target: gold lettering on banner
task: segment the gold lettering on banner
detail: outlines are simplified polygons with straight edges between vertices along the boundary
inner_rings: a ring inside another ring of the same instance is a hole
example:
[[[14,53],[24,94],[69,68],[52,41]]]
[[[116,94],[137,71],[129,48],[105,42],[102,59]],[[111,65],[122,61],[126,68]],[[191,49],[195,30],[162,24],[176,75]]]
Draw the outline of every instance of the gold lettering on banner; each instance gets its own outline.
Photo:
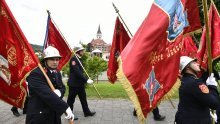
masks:
[[[172,47],[168,47],[164,50],[166,51],[161,52],[155,51],[151,52],[150,58],[150,62],[153,66],[154,65],[159,62],[167,58],[171,57],[176,54],[182,49],[182,44],[183,46],[182,42],[177,45]]]
[[[8,49],[7,54],[7,59],[9,63],[13,66],[16,66],[17,64],[16,54],[16,50],[15,47],[12,46]]]
[[[18,74],[19,77],[23,75],[22,74],[25,68],[29,66],[30,66],[31,63],[33,63],[33,60],[27,51],[26,47],[25,49],[24,47],[24,54],[23,65],[19,71]]]

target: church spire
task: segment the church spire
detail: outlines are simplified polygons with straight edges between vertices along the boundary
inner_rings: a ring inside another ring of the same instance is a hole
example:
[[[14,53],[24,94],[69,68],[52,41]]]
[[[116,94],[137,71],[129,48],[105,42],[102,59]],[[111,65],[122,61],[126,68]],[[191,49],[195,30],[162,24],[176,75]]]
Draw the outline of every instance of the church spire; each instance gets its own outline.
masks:
[[[97,34],[97,38],[100,39],[101,39],[102,35],[100,27],[100,23],[98,29]]]

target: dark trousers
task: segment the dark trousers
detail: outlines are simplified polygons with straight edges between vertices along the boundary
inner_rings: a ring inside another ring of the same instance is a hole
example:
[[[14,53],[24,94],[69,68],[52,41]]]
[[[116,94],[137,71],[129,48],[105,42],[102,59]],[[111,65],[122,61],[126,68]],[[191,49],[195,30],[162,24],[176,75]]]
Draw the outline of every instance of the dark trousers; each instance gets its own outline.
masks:
[[[86,113],[90,113],[90,111],[88,107],[86,95],[85,88],[83,87],[73,87],[69,86],[69,93],[68,97],[67,102],[71,109],[72,111],[73,109],[73,105],[75,101],[76,96],[78,95],[78,96],[80,100],[81,104],[84,114]]]
[[[157,106],[155,109],[154,108],[152,112],[154,117],[160,117],[159,110]]]
[[[24,114],[26,114],[27,107],[28,103],[28,99],[29,100],[27,96],[24,104],[23,113]],[[10,109],[13,111],[18,111],[18,108],[14,106]]]

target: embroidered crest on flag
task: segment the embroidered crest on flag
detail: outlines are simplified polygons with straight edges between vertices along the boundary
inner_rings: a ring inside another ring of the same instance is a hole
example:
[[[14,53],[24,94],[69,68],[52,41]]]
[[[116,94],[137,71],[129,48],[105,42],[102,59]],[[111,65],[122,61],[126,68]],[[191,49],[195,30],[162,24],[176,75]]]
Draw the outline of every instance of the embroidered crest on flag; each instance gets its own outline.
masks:
[[[146,82],[145,87],[147,92],[149,96],[150,106],[151,107],[152,102],[154,98],[154,96],[161,86],[160,85],[160,84],[155,77],[154,67],[152,67],[152,69],[149,75],[149,77]]]

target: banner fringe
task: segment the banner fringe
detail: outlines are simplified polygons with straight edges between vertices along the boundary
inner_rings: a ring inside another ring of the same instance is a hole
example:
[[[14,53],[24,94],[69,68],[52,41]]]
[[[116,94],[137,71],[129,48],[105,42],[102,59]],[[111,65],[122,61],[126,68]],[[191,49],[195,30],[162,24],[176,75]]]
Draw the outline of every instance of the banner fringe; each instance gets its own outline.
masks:
[[[119,65],[119,69],[117,71],[117,77],[119,81],[120,82],[127,93],[130,99],[133,103],[136,111],[139,122],[139,124],[144,124],[145,122],[145,118],[142,111],[139,101],[134,90],[133,91],[133,86],[132,88],[131,84],[124,74],[123,72],[122,63],[121,57],[119,57],[118,60]]]

